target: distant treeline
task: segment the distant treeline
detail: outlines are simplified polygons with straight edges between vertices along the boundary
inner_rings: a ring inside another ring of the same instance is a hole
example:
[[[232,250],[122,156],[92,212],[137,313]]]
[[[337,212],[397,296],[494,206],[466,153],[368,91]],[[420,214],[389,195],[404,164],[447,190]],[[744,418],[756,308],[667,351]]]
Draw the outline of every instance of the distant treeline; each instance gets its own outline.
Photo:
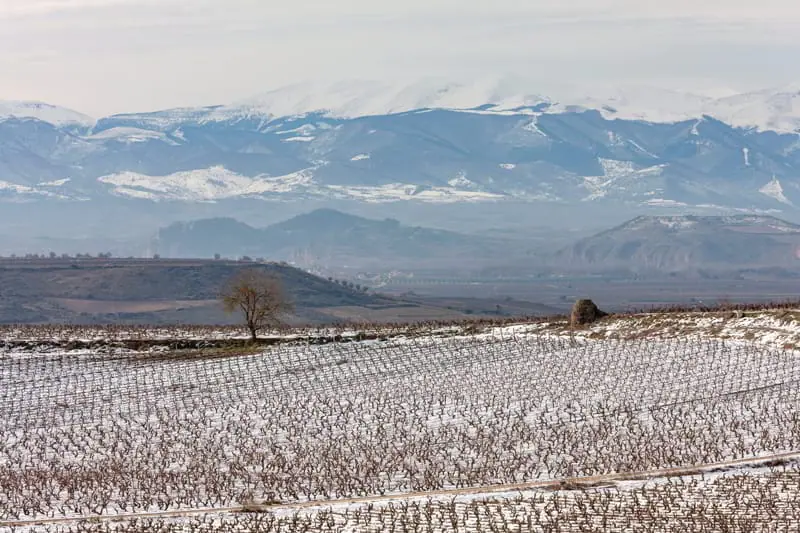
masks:
[[[71,254],[65,253],[59,254],[55,252],[41,253],[12,254],[5,256],[0,254],[0,259],[11,260],[45,260],[68,259],[110,259],[115,257],[111,252],[89,253],[79,253]],[[248,256],[241,256],[233,259],[221,256],[220,254],[214,254],[213,259],[215,261],[256,262],[262,263],[271,261],[261,257],[255,258]],[[162,259],[161,254],[154,254],[145,256],[134,256],[132,255],[116,257],[118,259],[139,260],[147,260],[145,259],[157,260]],[[211,258],[172,258],[178,260],[184,260],[211,261]]]

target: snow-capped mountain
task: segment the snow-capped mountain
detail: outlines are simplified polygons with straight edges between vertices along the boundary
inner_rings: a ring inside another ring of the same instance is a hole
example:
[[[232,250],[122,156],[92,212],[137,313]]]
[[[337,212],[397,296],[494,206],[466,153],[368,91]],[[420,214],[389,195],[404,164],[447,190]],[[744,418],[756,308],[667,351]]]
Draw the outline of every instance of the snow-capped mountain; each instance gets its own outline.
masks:
[[[781,87],[717,98],[704,95],[646,86],[597,88],[590,94],[583,93],[584,87],[559,87],[546,95],[531,89],[537,83],[524,78],[507,76],[498,78],[488,77],[478,81],[449,81],[437,78],[428,78],[402,83],[382,82],[370,80],[296,83],[229,104],[197,108],[179,108],[149,113],[132,113],[109,117],[118,123],[126,122],[160,128],[191,121],[202,123],[249,119],[262,121],[277,117],[296,117],[315,113],[331,118],[351,118],[395,114],[419,110],[444,109],[485,113],[524,114],[556,113],[597,110],[606,118],[670,123],[710,116],[736,127],[791,133],[800,131],[800,83]],[[87,116],[80,123],[90,123]]]
[[[800,83],[776,89],[765,90],[718,99],[710,104],[706,114],[716,117],[732,125],[744,127],[752,126],[765,131],[775,131],[785,133],[800,132]]]
[[[111,196],[133,200],[202,202],[249,198],[273,200],[344,199],[374,202],[406,201],[458,203],[513,200],[638,206],[713,207],[738,210],[787,211],[800,205],[800,89],[791,87],[720,98],[647,88],[595,92],[592,96],[562,94],[543,96],[524,80],[507,78],[459,84],[430,80],[403,85],[373,82],[298,84],[228,105],[115,115],[94,120],[78,113],[43,104],[0,103],[0,200],[91,200]]]
[[[362,80],[343,82],[309,82],[293,84],[227,105],[195,109],[176,109],[156,114],[163,121],[181,121],[191,118],[206,122],[296,116],[318,113],[330,118],[351,118],[394,114],[420,110],[443,109],[489,113],[535,114],[590,110],[598,110],[604,117],[662,123],[675,122],[710,116],[737,127],[792,133],[800,130],[800,84],[791,85],[719,98],[647,86],[599,88],[590,94],[583,93],[583,87],[560,87],[548,95],[530,89],[538,84],[525,78],[507,77],[490,77],[477,81],[449,81],[437,78],[428,78],[402,83]],[[130,115],[129,118],[145,119],[143,115]],[[146,114],[152,121],[156,115]]]
[[[523,83],[509,78],[488,79],[477,82],[450,82],[434,79],[427,79],[407,84],[369,81],[328,83],[303,83],[277,89],[234,104],[224,109],[230,113],[242,113],[261,116],[295,116],[315,112],[331,117],[345,118],[393,114],[426,109],[477,110],[485,107],[488,112],[525,112],[544,104],[548,106],[553,104],[547,97],[525,91]]]
[[[12,118],[21,119],[36,119],[57,126],[76,126],[88,128],[92,127],[95,122],[91,117],[72,110],[40,102],[20,101],[0,101],[0,120],[7,120]]]

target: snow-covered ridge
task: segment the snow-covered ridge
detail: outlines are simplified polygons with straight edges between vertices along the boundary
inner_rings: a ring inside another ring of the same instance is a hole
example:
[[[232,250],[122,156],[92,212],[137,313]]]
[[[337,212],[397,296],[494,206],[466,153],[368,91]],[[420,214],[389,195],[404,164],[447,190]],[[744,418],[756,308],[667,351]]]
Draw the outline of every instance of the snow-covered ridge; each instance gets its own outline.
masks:
[[[294,116],[318,113],[337,118],[396,114],[426,109],[444,109],[493,114],[534,114],[597,110],[605,117],[661,123],[671,123],[709,116],[734,126],[782,132],[800,132],[800,85],[792,85],[720,98],[653,87],[632,87],[601,89],[578,87],[557,89],[544,96],[537,82],[521,78],[501,77],[462,82],[433,79],[400,83],[368,81],[299,83],[267,92],[252,98],[214,109],[213,119]]]
[[[26,118],[37,119],[58,126],[75,125],[85,127],[90,127],[95,124],[95,120],[88,116],[72,110],[39,102],[17,101],[0,101],[0,121],[10,118]]]
[[[227,112],[233,114],[240,113],[256,115],[289,116],[318,112],[336,117],[347,118],[362,116],[393,114],[424,109],[438,109],[476,110],[486,105],[492,105],[491,111],[506,111],[552,103],[549,99],[530,91],[522,91],[520,86],[508,80],[481,80],[472,83],[452,82],[430,79],[405,84],[371,81],[363,81],[324,83],[317,82],[295,84],[267,92],[223,108]]]
[[[722,98],[714,101],[708,108],[708,114],[734,126],[752,126],[762,130],[769,130],[781,132],[800,132],[800,83],[773,89],[768,89]]]
[[[101,119],[102,123],[167,131],[185,122],[206,123],[245,120],[269,121],[279,117],[294,117],[317,113],[332,118],[351,118],[402,113],[433,109],[444,109],[475,113],[536,115],[574,111],[597,110],[605,117],[661,123],[696,120],[709,116],[733,126],[775,131],[800,133],[800,84],[790,85],[719,98],[705,95],[646,86],[635,86],[607,88],[577,87],[544,88],[541,82],[520,77],[505,76],[463,81],[434,78],[388,82],[367,80],[304,82],[279,88],[227,105],[169,109],[155,112],[118,114]],[[92,118],[72,110],[35,102],[0,102],[0,120],[10,117],[35,118],[57,125],[75,124],[90,127],[96,123]]]

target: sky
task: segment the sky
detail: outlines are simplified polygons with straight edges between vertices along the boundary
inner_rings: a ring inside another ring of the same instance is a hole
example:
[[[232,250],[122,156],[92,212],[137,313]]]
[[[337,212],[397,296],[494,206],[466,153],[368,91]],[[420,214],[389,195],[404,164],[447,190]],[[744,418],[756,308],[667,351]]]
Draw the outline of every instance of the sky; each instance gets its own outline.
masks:
[[[547,87],[566,84],[591,91],[593,86],[642,84],[719,95],[800,82],[800,3],[796,0],[459,0],[47,0],[0,0],[0,100],[37,100],[65,106],[97,117],[113,113],[228,103],[300,81],[361,79],[406,80],[429,76],[475,79],[488,75],[516,74],[536,81],[530,92],[547,93]]]

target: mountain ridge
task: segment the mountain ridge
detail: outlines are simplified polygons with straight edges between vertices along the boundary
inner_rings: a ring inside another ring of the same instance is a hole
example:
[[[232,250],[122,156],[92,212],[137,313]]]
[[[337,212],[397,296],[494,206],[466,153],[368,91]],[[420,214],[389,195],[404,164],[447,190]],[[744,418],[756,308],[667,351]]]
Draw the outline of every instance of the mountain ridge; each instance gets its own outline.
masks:
[[[791,133],[800,132],[800,82],[723,96],[712,96],[651,86],[627,86],[595,88],[587,94],[575,88],[552,89],[552,93],[530,89],[542,83],[517,76],[491,76],[480,79],[462,80],[432,77],[401,81],[353,80],[297,82],[225,104],[171,108],[142,112],[127,111],[93,118],[74,110],[34,101],[0,101],[0,117],[41,118],[55,125],[71,122],[94,128],[102,128],[105,121],[144,121],[157,128],[188,119],[210,122],[304,116],[318,114],[331,118],[353,118],[441,109],[467,112],[529,114],[595,110],[603,113],[605,117],[663,123],[673,123],[710,116],[736,127]]]
[[[384,276],[392,272],[400,276],[416,275],[455,279],[475,277],[500,279],[509,276],[531,279],[538,276],[561,278],[565,276],[665,278],[669,277],[720,276],[731,280],[756,273],[771,278],[791,278],[800,264],[800,226],[772,216],[760,215],[734,215],[724,216],[678,215],[640,216],[561,247],[548,247],[547,242],[521,236],[505,239],[491,238],[404,224],[394,219],[370,219],[329,209],[318,209],[260,229],[229,219],[210,219],[176,223],[159,230],[153,245],[164,256],[211,257],[215,251],[229,257],[244,255],[281,260],[329,275],[345,272]]]
[[[481,85],[419,85],[384,93],[382,84],[366,85],[361,93],[348,84],[318,95],[282,90],[239,104],[113,115],[82,126],[69,112],[54,107],[57,118],[47,123],[49,108],[16,107],[20,115],[41,113],[41,117],[0,116],[0,165],[0,201],[84,201],[116,197],[132,201],[219,202],[247,198],[277,201],[342,200],[361,202],[416,202],[447,203],[516,201],[576,204],[589,202],[638,208],[693,208],[750,212],[783,212],[800,207],[800,134],[738,127],[706,114],[673,122],[650,122],[632,110],[650,105],[653,98],[636,91],[612,98],[588,99],[588,106],[566,105],[534,93],[520,93],[514,83],[487,81]],[[747,118],[766,110],[774,123],[794,125],[798,94],[787,89],[757,93],[755,105],[751,100],[724,100]],[[324,111],[326,98],[350,114]],[[691,97],[687,109],[711,101],[704,97]],[[661,91],[665,97],[681,104],[683,96]]]
[[[74,110],[38,101],[26,101],[0,100],[0,120],[12,118],[29,119],[36,119],[57,126],[66,126],[71,125],[86,128],[92,127],[95,123],[95,119]]]
[[[154,238],[152,248],[165,257],[211,257],[216,254],[228,257],[264,257],[274,260],[282,260],[311,269],[339,266],[353,269],[362,268],[373,270],[415,268],[435,268],[445,262],[452,266],[454,261],[477,269],[473,264],[495,260],[503,251],[508,257],[521,255],[523,251],[512,253],[514,243],[502,239],[470,235],[433,228],[406,225],[393,218],[378,219],[362,217],[327,208],[320,208],[259,229],[230,218],[216,218],[174,223],[159,229]]]
[[[800,226],[775,217],[746,215],[720,216],[677,215],[673,216],[640,216],[612,228],[582,239],[556,253],[553,260],[573,272],[626,272],[638,275],[682,275],[693,273],[723,272],[727,274],[749,270],[770,269],[781,271],[787,276],[800,265]]]

